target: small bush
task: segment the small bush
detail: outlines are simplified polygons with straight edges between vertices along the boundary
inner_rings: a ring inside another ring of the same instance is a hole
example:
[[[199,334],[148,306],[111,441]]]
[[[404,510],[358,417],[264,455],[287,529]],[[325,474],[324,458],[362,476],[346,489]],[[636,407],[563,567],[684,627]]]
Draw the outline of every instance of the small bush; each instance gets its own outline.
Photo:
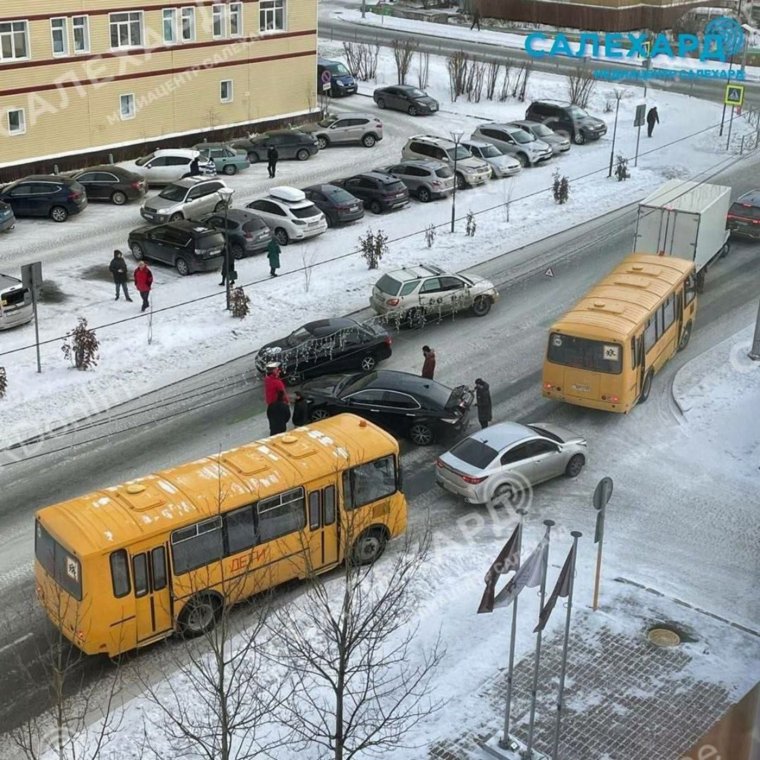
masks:
[[[369,230],[364,237],[359,237],[359,242],[361,254],[367,263],[369,269],[377,269],[382,258],[388,251],[388,237],[380,229],[376,234]]]
[[[230,307],[233,318],[244,319],[250,312],[250,298],[244,293],[244,289],[241,287],[235,287],[230,294]]]
[[[65,336],[62,351],[66,359],[71,361],[77,370],[84,370],[97,366],[99,343],[94,330],[88,329],[86,318],[80,317],[77,326]]]
[[[466,234],[470,237],[474,237],[476,232],[477,225],[474,213],[472,211],[468,211],[466,218]]]
[[[560,177],[559,169],[556,169],[553,175],[553,182],[552,191],[555,202],[561,205],[567,202],[569,198],[569,181],[566,176]]]
[[[628,159],[625,158],[622,154],[618,154],[616,158],[616,163],[614,172],[619,182],[624,180],[630,177],[630,171],[627,164]]]
[[[431,223],[426,229],[424,234],[427,247],[430,248],[433,246],[436,236],[436,230],[435,226]]]
[[[7,373],[5,367],[0,367],[0,399],[4,398],[7,392]]]

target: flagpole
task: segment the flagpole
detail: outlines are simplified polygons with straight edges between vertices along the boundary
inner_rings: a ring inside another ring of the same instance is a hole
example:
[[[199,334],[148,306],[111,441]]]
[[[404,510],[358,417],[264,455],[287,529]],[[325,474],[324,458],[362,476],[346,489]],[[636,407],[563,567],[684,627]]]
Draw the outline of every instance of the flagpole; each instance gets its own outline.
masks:
[[[583,534],[578,531],[572,531],[571,536],[573,537],[572,558],[570,572],[570,576],[564,639],[563,645],[557,704],[557,711],[554,742],[552,756],[552,760],[558,760],[559,756],[558,751],[560,735],[563,704],[563,696],[567,662],[573,593],[577,546],[578,540]]]
[[[532,758],[532,749],[536,707],[540,661],[540,657],[542,637],[542,633],[540,630],[537,635],[536,648],[532,688],[531,693],[531,705],[527,746],[525,756],[529,760]],[[556,524],[553,520],[545,520],[544,524],[546,527],[545,538],[547,542],[547,547],[542,560],[542,571],[540,589],[540,606],[542,610],[545,602],[546,578],[548,567],[548,562],[550,535],[551,528]]]
[[[509,735],[511,704],[516,637],[517,615],[517,606],[518,598],[516,597],[512,604],[512,613],[511,632],[507,681],[505,714],[504,721],[504,730],[502,739],[499,743],[500,747],[504,749],[510,749]],[[522,530],[526,509],[516,509],[519,516],[519,522],[520,536],[522,536]]]

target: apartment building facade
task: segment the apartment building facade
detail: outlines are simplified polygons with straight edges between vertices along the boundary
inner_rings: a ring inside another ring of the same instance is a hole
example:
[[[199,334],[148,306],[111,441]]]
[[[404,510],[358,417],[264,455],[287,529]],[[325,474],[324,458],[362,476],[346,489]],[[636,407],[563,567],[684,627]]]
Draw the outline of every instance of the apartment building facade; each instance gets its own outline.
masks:
[[[5,0],[0,5],[0,168],[32,162],[106,151],[152,143],[168,146],[237,127],[304,115],[316,108],[317,0],[200,0],[180,2],[131,0]]]

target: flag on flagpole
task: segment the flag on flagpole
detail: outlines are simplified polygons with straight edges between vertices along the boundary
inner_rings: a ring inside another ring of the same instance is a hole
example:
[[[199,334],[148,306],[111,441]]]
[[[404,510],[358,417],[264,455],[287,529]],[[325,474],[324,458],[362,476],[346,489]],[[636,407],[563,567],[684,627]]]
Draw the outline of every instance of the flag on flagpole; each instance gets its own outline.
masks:
[[[574,543],[568,554],[567,558],[561,571],[556,584],[551,594],[540,612],[538,624],[534,630],[534,633],[543,631],[555,606],[556,602],[559,597],[567,598],[571,590],[573,578],[572,577],[572,569],[574,565],[574,556],[576,549],[576,544]]]
[[[544,537],[506,586],[495,596],[490,607],[484,610],[489,612],[498,607],[508,607],[525,587],[538,587],[541,583],[543,563],[549,546],[548,538]]]
[[[510,572],[520,570],[520,560],[522,529],[522,523],[520,522],[487,572],[484,580],[486,585],[477,613],[493,612],[495,588],[499,575],[504,575]]]

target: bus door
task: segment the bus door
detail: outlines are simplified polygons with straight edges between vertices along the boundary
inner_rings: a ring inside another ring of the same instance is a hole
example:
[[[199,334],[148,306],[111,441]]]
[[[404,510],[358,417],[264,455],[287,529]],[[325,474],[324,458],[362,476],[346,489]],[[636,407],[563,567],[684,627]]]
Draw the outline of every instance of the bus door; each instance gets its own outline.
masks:
[[[332,484],[308,492],[308,512],[310,535],[309,543],[310,549],[310,568],[312,572],[321,570],[337,564],[339,559],[339,522],[336,515],[336,488]]]
[[[157,636],[173,629],[173,611],[169,580],[167,554],[165,544],[144,549],[138,553],[133,552],[131,557],[133,580],[133,592],[135,597],[136,635],[138,646]]]

